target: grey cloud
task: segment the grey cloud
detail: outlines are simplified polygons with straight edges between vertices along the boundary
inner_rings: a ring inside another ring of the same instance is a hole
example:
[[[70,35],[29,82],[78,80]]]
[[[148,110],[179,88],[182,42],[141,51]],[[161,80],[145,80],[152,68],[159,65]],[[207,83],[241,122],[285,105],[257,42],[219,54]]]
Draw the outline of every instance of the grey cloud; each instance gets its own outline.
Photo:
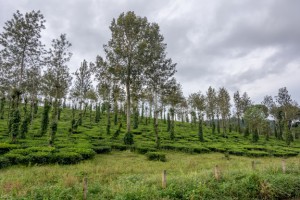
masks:
[[[103,55],[103,44],[107,43],[111,36],[109,26],[113,18],[117,18],[121,12],[133,11],[140,16],[146,16],[150,22],[157,22],[168,46],[167,50],[168,54],[177,65],[178,72],[176,76],[183,86],[183,90],[186,95],[193,90],[197,91],[210,85],[216,88],[224,86],[232,92],[238,90],[244,85],[254,84],[258,79],[262,81],[268,76],[281,74],[282,79],[287,79],[287,65],[292,64],[299,65],[300,39],[300,27],[298,23],[300,16],[300,1],[296,0],[285,1],[275,0],[258,1],[248,0],[230,0],[226,1],[220,0],[186,1],[182,0],[174,1],[170,0],[166,1],[156,0],[152,1],[140,0],[66,0],[62,1],[56,0],[30,0],[22,1],[12,0],[8,1],[0,0],[0,33],[5,21],[10,19],[17,8],[24,12],[32,10],[41,10],[47,20],[46,29],[43,34],[43,39],[48,45],[52,38],[57,38],[61,33],[65,33],[72,44],[73,57],[70,66],[74,72],[84,58],[93,62],[97,54]],[[230,71],[232,61],[245,59],[257,50],[266,51],[269,47],[277,50],[273,54],[264,58],[261,64],[255,63],[246,70],[242,64],[234,73]],[[297,86],[290,85],[292,92],[299,102],[300,98],[297,94]],[[299,66],[295,74],[300,72]]]

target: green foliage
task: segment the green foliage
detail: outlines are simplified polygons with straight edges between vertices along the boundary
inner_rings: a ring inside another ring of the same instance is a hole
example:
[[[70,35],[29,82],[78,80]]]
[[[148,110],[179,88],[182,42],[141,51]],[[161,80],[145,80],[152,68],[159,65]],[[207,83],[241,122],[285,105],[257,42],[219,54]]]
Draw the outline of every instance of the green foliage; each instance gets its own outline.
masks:
[[[54,143],[55,136],[57,131],[57,126],[58,126],[56,121],[53,121],[51,124],[51,128],[50,135],[49,144],[52,146]]]
[[[73,152],[64,151],[62,152],[54,153],[51,158],[53,163],[66,164],[75,164],[81,161],[83,158],[79,153]]]
[[[133,135],[131,132],[127,132],[124,137],[124,144],[126,145],[130,145],[134,144]]]
[[[110,146],[93,146],[92,149],[98,154],[108,153],[112,151],[110,150],[112,150]]]
[[[160,161],[165,162],[166,160],[166,155],[164,153],[158,152],[148,152],[145,154],[148,160],[155,161]]]
[[[10,166],[11,164],[9,159],[5,157],[0,156],[0,169]]]
[[[28,134],[28,127],[30,123],[30,121],[31,119],[29,114],[26,114],[24,117],[24,118],[21,125],[20,132],[20,137],[23,139],[27,138],[26,137],[27,132]]]
[[[257,142],[259,139],[258,131],[257,128],[256,128],[253,133],[252,136],[252,140],[253,142]]]
[[[18,148],[18,145],[14,144],[2,143],[0,143],[0,155],[3,154],[4,154],[10,151],[10,150]]]
[[[100,113],[101,115],[100,108],[100,107],[97,103],[96,106],[96,112],[95,119],[95,123],[99,123],[100,121]]]
[[[47,132],[49,121],[49,113],[51,106],[50,108],[49,102],[45,99],[44,103],[44,107],[41,121],[41,136],[45,135],[46,131]]]
[[[4,157],[8,159],[9,160],[11,164],[27,164],[29,161],[29,157],[27,156],[25,156],[21,154],[10,152],[5,154],[4,153]]]
[[[13,115],[11,121],[11,130],[10,134],[12,138],[12,141],[15,142],[16,142],[16,139],[19,133],[19,129],[21,118],[20,112],[19,109],[16,109],[13,113]]]

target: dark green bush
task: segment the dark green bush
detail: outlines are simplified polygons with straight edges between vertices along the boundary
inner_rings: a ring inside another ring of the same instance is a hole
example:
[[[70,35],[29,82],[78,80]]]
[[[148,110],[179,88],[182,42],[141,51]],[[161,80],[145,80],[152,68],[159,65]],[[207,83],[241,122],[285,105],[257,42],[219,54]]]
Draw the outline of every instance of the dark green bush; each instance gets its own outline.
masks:
[[[251,151],[247,151],[245,154],[245,155],[253,157],[260,157],[269,156],[270,154],[269,153],[264,151],[259,151],[253,150]]]
[[[0,169],[3,168],[7,167],[11,165],[11,163],[9,159],[5,157],[0,157]]]
[[[50,163],[52,158],[52,154],[48,152],[33,152],[28,155],[29,159],[30,162],[36,164],[34,163],[41,164],[46,164]]]
[[[127,148],[127,146],[122,144],[112,144],[111,148],[112,147],[114,149],[120,150],[121,151],[125,151]]]
[[[44,146],[42,147],[31,147],[27,148],[28,151],[33,152],[54,152],[56,150],[55,147]]]
[[[11,154],[19,154],[25,156],[26,156],[31,153],[30,149],[29,151],[28,148],[24,149],[14,149],[9,152]]]
[[[0,155],[3,154],[4,154],[10,151],[10,150],[18,148],[18,145],[5,143],[0,143]]]
[[[155,160],[165,162],[166,160],[166,155],[164,153],[158,152],[149,152],[145,154],[149,161],[150,160]]]
[[[95,155],[96,154],[94,150],[93,149],[85,148],[67,148],[65,149],[61,149],[61,152],[74,152],[80,154],[84,160],[87,159],[93,158]]]
[[[27,156],[21,155],[23,154],[11,153],[10,152],[5,154],[4,153],[4,157],[8,159],[9,160],[11,164],[28,164],[29,162],[29,157]]]
[[[126,145],[130,145],[134,144],[133,135],[132,133],[126,133],[124,137],[124,144]]]
[[[73,152],[57,152],[52,155],[51,162],[55,163],[64,164],[74,164],[79,162],[84,159],[83,158],[80,154]]]
[[[95,146],[91,148],[98,154],[108,153],[111,152],[111,147],[109,146]]]
[[[211,151],[207,148],[205,147],[194,147],[193,150],[195,153],[206,153]]]
[[[156,149],[152,147],[136,147],[136,151],[141,154],[146,154],[148,152],[152,152],[156,151]]]
[[[246,154],[244,153],[247,153],[247,150],[240,148],[228,148],[227,152],[230,154],[235,155],[241,156]]]

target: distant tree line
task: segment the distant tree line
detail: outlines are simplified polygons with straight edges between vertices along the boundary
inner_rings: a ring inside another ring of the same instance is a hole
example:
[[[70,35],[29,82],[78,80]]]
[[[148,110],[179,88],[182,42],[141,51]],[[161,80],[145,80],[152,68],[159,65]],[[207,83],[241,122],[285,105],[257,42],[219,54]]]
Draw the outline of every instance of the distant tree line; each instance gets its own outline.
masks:
[[[106,113],[106,133],[111,135],[111,123],[119,127],[113,136],[117,138],[123,125],[122,121],[126,120],[126,133],[124,137],[124,143],[130,145],[134,143],[132,129],[137,129],[140,122],[153,124],[156,145],[159,149],[160,141],[158,123],[166,123],[170,134],[170,139],[175,139],[175,121],[187,122],[198,128],[198,135],[201,142],[205,141],[202,128],[205,124],[211,127],[211,134],[221,134],[224,138],[233,130],[247,136],[251,134],[254,142],[258,140],[260,135],[265,135],[267,141],[271,134],[281,140],[285,139],[288,145],[298,136],[291,131],[292,121],[299,118],[299,105],[291,99],[286,88],[280,88],[277,97],[266,96],[261,104],[253,104],[246,92],[240,95],[239,91],[234,93],[232,107],[230,94],[226,88],[222,87],[217,90],[211,87],[204,93],[200,92],[189,94],[188,99],[184,97],[181,85],[175,80],[176,65],[166,54],[167,45],[157,23],[148,22],[147,18],[138,17],[134,12],[122,13],[117,19],[113,19],[110,26],[111,38],[103,47],[105,53],[105,57],[97,56],[93,62],[83,60],[79,68],[71,75],[68,65],[72,55],[70,51],[71,44],[67,39],[66,34],[61,34],[57,39],[53,39],[49,50],[41,41],[41,31],[45,29],[45,19],[40,11],[33,11],[23,14],[16,10],[12,19],[6,22],[0,37],[0,119],[8,118],[8,131],[14,143],[18,137],[25,138],[29,128],[36,115],[39,103],[43,102],[40,136],[49,133],[49,144],[53,145],[60,118],[60,114],[68,105],[72,112],[72,119],[70,127],[70,133],[76,132],[77,127],[82,125],[83,117],[89,116],[89,123],[99,123],[101,114]],[[8,107],[9,112],[5,113],[4,107]],[[97,112],[93,119],[92,115],[93,111]],[[270,116],[273,120],[270,124]]]

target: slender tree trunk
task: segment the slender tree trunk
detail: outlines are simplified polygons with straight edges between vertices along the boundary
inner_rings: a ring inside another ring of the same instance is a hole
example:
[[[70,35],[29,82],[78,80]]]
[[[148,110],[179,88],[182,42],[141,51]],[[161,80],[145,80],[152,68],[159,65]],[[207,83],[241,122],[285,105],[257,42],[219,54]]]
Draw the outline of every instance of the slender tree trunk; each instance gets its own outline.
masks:
[[[154,97],[154,128],[155,136],[156,148],[159,148],[160,146],[160,139],[158,133],[158,113],[159,115],[158,106],[157,92],[156,94],[155,92]]]
[[[130,81],[128,76],[126,84],[127,101],[127,105],[126,109],[127,119],[126,118],[127,126],[127,132],[130,133],[131,129],[131,118],[130,120],[131,112],[131,104],[130,89]]]

